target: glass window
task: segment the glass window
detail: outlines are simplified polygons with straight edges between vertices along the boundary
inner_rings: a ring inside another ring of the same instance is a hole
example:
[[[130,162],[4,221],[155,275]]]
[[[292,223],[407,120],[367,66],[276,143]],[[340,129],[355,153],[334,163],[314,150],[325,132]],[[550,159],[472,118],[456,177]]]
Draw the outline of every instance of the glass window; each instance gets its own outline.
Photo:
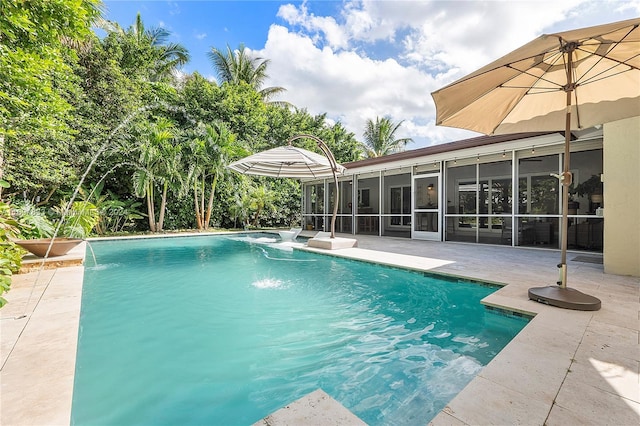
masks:
[[[357,214],[379,213],[379,183],[380,179],[377,177],[372,178],[358,179],[358,207]]]
[[[324,209],[324,184],[311,184],[305,186],[305,207],[304,214],[312,214],[323,213]]]
[[[399,174],[387,174],[383,176],[383,214],[393,214],[410,213],[410,203],[409,205],[409,211],[403,211],[403,204],[408,204],[411,200],[405,200],[405,195],[408,191],[410,198],[411,176],[409,173],[403,173]]]
[[[324,213],[324,184],[318,184],[311,187],[311,213]]]
[[[479,165],[480,188],[481,190],[480,197],[480,213],[497,214],[508,214],[512,212],[512,178],[511,180],[512,165],[511,160],[488,163],[483,163]]]
[[[415,214],[415,221],[416,219],[415,231],[432,232],[438,232],[438,212],[420,212]]]
[[[437,175],[432,177],[427,177],[415,179],[415,209],[437,209],[439,204],[438,181]]]
[[[477,220],[475,216],[468,216],[466,217],[448,217],[446,220],[446,225],[445,236],[447,241],[472,242],[476,242],[476,236]]]
[[[476,164],[472,165],[453,167],[448,167],[447,172],[447,213],[452,214],[476,214],[477,189],[476,180]]]
[[[519,160],[518,196],[519,202],[519,214],[559,214],[560,188],[558,179],[550,175],[559,173],[559,155],[549,155],[539,157],[523,158]]]
[[[397,226],[401,225],[406,226],[410,225],[411,201],[411,186],[402,186],[400,187],[392,187],[389,189],[390,197],[389,202],[390,208],[388,213],[392,214],[390,221],[390,225]],[[407,216],[400,216],[405,215]]]
[[[339,182],[340,193],[339,195],[340,199],[338,212],[341,214],[346,214],[350,215],[353,211],[352,206],[352,189],[353,185],[351,180],[347,181],[343,181]]]
[[[358,194],[359,192],[358,200],[359,206],[363,208],[369,208],[371,207],[370,202],[370,189],[368,188],[361,188],[363,189],[359,189]]]
[[[571,205],[569,214],[583,214],[595,215],[598,208],[604,207],[603,185],[600,178],[602,171],[602,149],[597,149],[572,153],[570,160],[574,183],[570,188],[570,199],[574,204]]]
[[[397,214],[401,213],[402,208],[402,204],[403,188],[401,187],[396,187],[394,188],[390,188],[390,195],[391,193],[390,202],[390,212],[393,214]]]
[[[523,246],[544,246],[554,248],[559,248],[559,218],[531,217],[518,219],[518,245]]]

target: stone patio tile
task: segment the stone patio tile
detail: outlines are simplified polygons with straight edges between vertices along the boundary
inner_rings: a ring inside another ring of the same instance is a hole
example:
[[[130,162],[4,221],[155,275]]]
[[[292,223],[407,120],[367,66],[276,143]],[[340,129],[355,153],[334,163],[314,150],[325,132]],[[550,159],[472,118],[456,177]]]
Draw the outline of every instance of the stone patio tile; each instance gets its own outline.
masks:
[[[574,334],[578,331],[580,331],[580,339],[582,334],[595,315],[593,312],[586,312],[569,310],[541,304],[543,307],[539,315],[535,319],[537,324],[551,330],[560,330]]]
[[[43,270],[35,286],[33,285],[37,276],[36,272],[25,274],[15,275],[12,281],[12,285],[10,289],[10,298],[7,303],[0,312],[2,319],[11,318],[23,315],[26,312],[32,312],[41,296],[51,280],[56,271],[54,270]],[[26,306],[30,296],[29,306]]]
[[[482,377],[476,377],[469,385],[448,404],[443,411],[463,422],[476,425],[542,425],[549,410],[548,404],[493,382]]]
[[[82,268],[70,268],[64,273],[57,272],[51,276],[46,288],[38,285],[32,299],[37,301],[36,309],[25,318],[12,321],[11,328],[22,328],[20,337],[2,368],[1,376],[2,396],[1,424],[27,425],[69,424],[75,367],[75,352],[77,344],[77,328],[79,316]],[[38,273],[30,273],[25,276],[17,275],[16,284],[23,289],[33,284],[33,276]],[[3,347],[6,336],[2,335]],[[40,300],[43,289],[45,293]]]
[[[640,313],[637,307],[626,307],[616,303],[603,303],[601,311],[598,311],[596,318],[600,322],[640,331],[640,324],[639,317]]]
[[[532,345],[537,347],[546,352],[550,352],[555,356],[570,360],[574,355],[579,343],[579,339],[570,333],[562,330],[550,330],[546,329],[542,326],[526,327],[512,340],[513,345]]]
[[[610,392],[606,392],[577,380],[576,376],[568,376],[556,400],[557,405],[571,412],[572,417],[578,420],[571,424],[590,425],[636,425],[640,423],[640,404]],[[548,424],[561,424],[555,422],[551,422],[551,417]]]
[[[444,412],[440,412],[436,417],[429,422],[428,426],[467,426],[468,424],[454,417],[448,413]]]
[[[364,422],[327,394],[321,388],[297,400],[259,421],[253,426],[295,426],[299,425],[314,426],[328,426],[332,425],[357,426],[367,426]]]
[[[577,356],[570,369],[568,376],[568,380],[574,380],[610,393],[612,392],[635,402],[640,403],[640,362],[625,357],[609,356],[605,359],[599,357],[583,356]]]
[[[558,392],[571,363],[571,354],[565,350],[563,354],[559,354],[550,349],[547,345],[539,344],[534,339],[530,343],[516,342],[505,347],[497,357],[479,373],[479,376],[519,393],[536,400],[542,401],[550,406]]]
[[[615,292],[608,286],[605,291],[601,292],[594,293],[594,295],[602,301],[603,305],[610,306],[615,306],[618,308],[622,308],[626,310],[632,310],[637,309],[637,305],[639,297],[637,295],[633,295],[625,293],[623,294],[619,294]]]
[[[38,380],[34,382],[13,384],[9,382],[5,388],[5,377],[3,372],[2,383],[2,410],[0,410],[0,424],[8,426],[14,425],[18,426],[33,425],[68,425],[70,421],[71,406],[73,383],[73,375],[62,378],[51,378],[41,374]],[[8,393],[6,389],[12,389]]]
[[[583,338],[581,346],[577,354],[577,358],[582,355],[606,360],[624,357],[636,361],[640,361],[640,345],[638,341],[640,333],[636,330],[626,328],[604,323],[593,321],[587,330]]]
[[[7,360],[13,349],[15,344],[23,330],[25,321],[16,320],[9,318],[2,320],[0,327],[0,335],[2,335],[2,339],[0,342],[0,366],[3,366]]]
[[[571,425],[580,426],[602,426],[595,423],[590,423],[583,418],[580,414],[563,408],[557,405],[553,405],[550,413],[548,418],[544,424],[546,426],[573,426]]]

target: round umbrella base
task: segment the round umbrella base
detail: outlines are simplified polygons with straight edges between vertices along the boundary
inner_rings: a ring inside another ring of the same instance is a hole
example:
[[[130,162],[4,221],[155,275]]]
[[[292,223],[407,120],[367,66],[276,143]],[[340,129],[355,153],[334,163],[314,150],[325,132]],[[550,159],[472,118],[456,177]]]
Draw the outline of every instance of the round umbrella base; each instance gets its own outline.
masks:
[[[546,287],[537,287],[528,289],[528,295],[529,299],[545,304],[558,307],[569,309],[585,311],[598,311],[601,307],[601,301],[597,298],[586,294],[571,288],[564,288],[557,286],[548,286]]]

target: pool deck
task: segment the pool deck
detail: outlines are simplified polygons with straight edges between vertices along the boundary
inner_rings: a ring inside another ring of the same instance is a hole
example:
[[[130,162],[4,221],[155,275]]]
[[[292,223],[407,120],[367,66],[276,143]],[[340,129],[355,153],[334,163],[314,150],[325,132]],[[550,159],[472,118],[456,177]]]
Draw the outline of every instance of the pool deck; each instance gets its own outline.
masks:
[[[595,312],[580,312],[551,307],[528,300],[527,288],[554,284],[557,278],[558,251],[453,243],[432,242],[386,237],[358,236],[358,248],[334,250],[330,254],[380,263],[504,284],[505,286],[483,300],[485,304],[536,315],[531,322],[429,424],[438,425],[493,424],[562,425],[635,425],[640,423],[640,278],[606,275],[595,254],[568,253],[569,286],[602,299],[602,309]],[[70,266],[15,275],[10,292],[4,296],[10,302],[0,312],[0,425],[70,424],[70,416],[83,272],[83,266]],[[298,424],[296,418],[312,423],[314,405],[325,411],[333,401],[329,396],[314,393],[311,399],[301,400],[311,411],[298,417],[283,415],[287,411],[296,413],[300,403],[294,403],[266,418],[264,425]],[[84,255],[84,244],[71,251],[67,259],[71,261]],[[325,416],[317,424],[332,424]],[[335,407],[340,416],[346,415],[339,407]],[[339,424],[357,424],[343,419]],[[327,254],[323,249],[306,249]],[[317,397],[326,402],[313,404]]]

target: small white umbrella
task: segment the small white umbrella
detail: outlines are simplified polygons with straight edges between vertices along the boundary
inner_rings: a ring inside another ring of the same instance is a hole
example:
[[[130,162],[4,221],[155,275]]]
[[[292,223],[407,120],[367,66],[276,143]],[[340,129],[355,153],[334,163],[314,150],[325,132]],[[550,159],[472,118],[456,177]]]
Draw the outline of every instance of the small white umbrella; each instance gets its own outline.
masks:
[[[331,238],[335,238],[335,223],[338,209],[339,191],[337,175],[345,173],[346,169],[337,163],[331,151],[324,141],[312,135],[303,134],[290,138],[287,145],[260,152],[232,163],[227,167],[242,174],[284,178],[311,179],[333,177],[335,186],[334,206],[331,224]],[[324,154],[323,156],[310,151],[292,146],[293,140],[307,138],[315,141]]]
[[[586,310],[600,309],[600,300],[585,296],[583,304],[577,291],[566,291],[567,272],[566,263],[568,217],[568,188],[572,182],[570,170],[570,151],[571,131],[626,118],[640,115],[640,18],[542,36],[467,76],[433,93],[437,109],[436,124],[467,129],[489,134],[501,134],[530,131],[565,130],[565,150],[563,172],[560,176],[563,188],[562,230],[560,276],[560,292],[554,287],[530,289],[530,298],[536,298],[541,293],[539,300],[560,306]],[[565,303],[565,299],[578,300],[574,303]]]
[[[313,152],[300,148],[291,145],[287,145],[254,154],[232,163],[227,167],[240,173],[252,175],[286,178],[312,179],[329,177],[333,177],[333,168],[328,158]],[[345,167],[336,164],[336,172],[340,174],[344,173]]]

